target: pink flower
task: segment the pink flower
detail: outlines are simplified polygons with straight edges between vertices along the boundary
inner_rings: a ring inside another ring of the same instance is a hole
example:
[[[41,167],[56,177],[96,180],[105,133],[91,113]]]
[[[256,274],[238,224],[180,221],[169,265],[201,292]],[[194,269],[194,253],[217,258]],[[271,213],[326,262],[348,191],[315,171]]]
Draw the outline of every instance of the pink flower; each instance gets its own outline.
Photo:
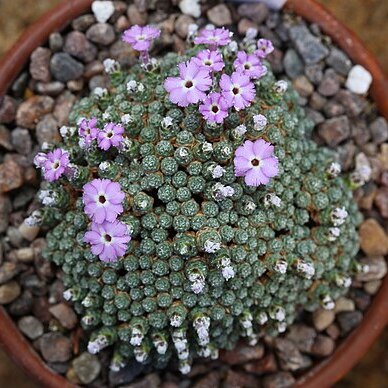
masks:
[[[274,154],[274,148],[272,144],[261,139],[259,139],[253,142],[248,140],[244,142],[244,144],[237,148],[234,159],[235,171],[235,175],[239,177],[245,176],[245,183],[249,186],[258,186],[261,184],[267,185],[270,179],[278,174],[278,161]]]
[[[255,53],[258,57],[263,58],[267,57],[268,55],[274,51],[274,47],[271,41],[266,39],[259,39],[257,43],[257,45],[258,49],[255,52]]]
[[[220,87],[222,90],[222,95],[226,100],[229,106],[233,106],[238,111],[247,107],[248,107],[255,97],[255,89],[254,85],[250,80],[249,76],[237,72],[233,72],[231,76],[224,74],[221,76],[220,83]]]
[[[84,139],[86,145],[90,145],[93,140],[96,139],[98,134],[99,130],[96,125],[97,125],[97,118],[93,118],[89,120],[88,119],[84,119],[80,122],[78,132],[80,137]]]
[[[198,66],[192,61],[185,63],[181,63],[178,65],[180,76],[178,77],[168,77],[163,84],[167,92],[169,92],[171,101],[181,107],[185,107],[192,103],[196,103],[204,99],[206,96],[205,92],[209,89],[212,84],[212,80],[210,77],[208,70]]]
[[[101,261],[108,262],[113,262],[125,254],[128,244],[131,239],[127,226],[123,223],[117,220],[112,223],[106,221],[102,224],[92,223],[91,230],[85,233],[84,240],[87,243],[91,244],[91,250],[94,255],[98,255]]]
[[[239,51],[236,59],[234,62],[234,66],[235,70],[244,74],[248,76],[252,79],[257,79],[263,77],[267,73],[267,69],[261,62],[260,58],[253,54],[248,54],[243,51]]]
[[[83,186],[83,202],[85,206],[84,211],[95,223],[100,224],[106,221],[112,222],[116,220],[117,216],[123,212],[123,208],[122,203],[126,195],[121,190],[120,184],[107,179],[95,179]]]
[[[229,107],[224,97],[219,93],[210,93],[207,97],[199,107],[199,110],[205,119],[206,119],[210,122],[215,122],[221,124],[228,115],[228,109]]]
[[[122,40],[130,44],[134,50],[141,51],[148,51],[153,40],[160,36],[160,30],[150,26],[146,26],[142,27],[143,26],[134,25],[123,33]]]
[[[59,179],[60,176],[64,173],[70,162],[68,152],[60,148],[58,148],[47,154],[47,158],[43,165],[44,176],[47,181],[52,182]]]
[[[99,132],[97,137],[98,143],[98,147],[106,151],[113,146],[116,147],[120,146],[123,139],[124,127],[111,122],[105,125],[103,130]]]
[[[209,45],[211,49],[215,49],[218,46],[224,46],[231,42],[230,36],[231,32],[223,27],[222,28],[210,29],[202,29],[199,34],[194,40],[194,44],[202,44]]]
[[[221,71],[224,67],[225,65],[223,61],[222,56],[220,52],[216,50],[212,51],[213,50],[206,50],[200,51],[192,60],[196,65],[207,68],[210,72],[217,72]]]

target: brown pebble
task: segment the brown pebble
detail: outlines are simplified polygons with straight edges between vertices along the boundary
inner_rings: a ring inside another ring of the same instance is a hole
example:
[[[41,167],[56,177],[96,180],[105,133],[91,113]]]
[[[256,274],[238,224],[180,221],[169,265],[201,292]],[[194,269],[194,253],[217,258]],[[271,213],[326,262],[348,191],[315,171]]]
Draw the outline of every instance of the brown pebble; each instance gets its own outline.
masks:
[[[54,106],[54,101],[51,97],[47,96],[34,96],[21,103],[17,111],[16,120],[18,126],[30,129],[35,129],[36,125],[43,116],[51,112]]]
[[[388,237],[384,230],[381,226],[375,219],[369,218],[362,223],[359,230],[361,248],[367,255],[372,256],[377,256],[386,255],[388,252]]]
[[[72,353],[70,340],[66,337],[59,333],[50,332],[43,335],[40,340],[40,350],[44,359],[49,362],[64,362],[68,361],[71,357]]]
[[[335,347],[335,343],[333,339],[327,336],[320,334],[316,337],[310,353],[316,356],[322,357],[326,357],[333,353]]]
[[[57,318],[60,323],[64,328],[69,329],[73,329],[76,325],[78,321],[77,317],[72,308],[67,305],[68,304],[62,303],[60,303],[56,305],[49,308],[50,313],[56,318]]]
[[[295,378],[294,377],[291,373],[287,372],[279,372],[274,374],[264,377],[263,382],[263,388],[284,388],[293,386],[295,382]]]
[[[0,165],[0,193],[5,193],[18,188],[23,185],[23,171],[21,166],[12,160],[8,160],[1,164]]]
[[[277,363],[275,357],[273,353],[268,353],[270,354],[267,354],[260,360],[243,364],[243,367],[246,372],[252,373],[257,375],[261,375],[274,372],[278,370]]]
[[[229,369],[227,373],[226,377],[222,385],[223,388],[240,388],[238,387],[245,388],[256,388],[258,385],[258,380],[253,376],[252,375],[241,372],[234,371],[230,369]],[[211,387],[215,387],[214,385]]]
[[[221,352],[220,356],[220,360],[225,363],[229,365],[235,365],[244,363],[249,361],[261,359],[264,354],[264,349],[263,345],[259,344],[255,346],[250,346],[241,344],[236,347],[233,351],[227,351]]]

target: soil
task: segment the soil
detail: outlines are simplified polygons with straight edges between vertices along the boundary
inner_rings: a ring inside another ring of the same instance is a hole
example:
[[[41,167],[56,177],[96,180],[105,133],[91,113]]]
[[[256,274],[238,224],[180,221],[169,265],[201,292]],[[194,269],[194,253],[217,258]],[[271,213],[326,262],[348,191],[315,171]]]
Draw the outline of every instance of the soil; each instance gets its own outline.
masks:
[[[4,260],[0,256],[1,295],[9,311],[19,326],[54,369],[78,384],[82,376],[77,375],[77,363],[82,362],[91,367],[101,363],[104,370],[104,354],[98,359],[81,359],[71,347],[68,338],[74,325],[65,322],[67,307],[61,297],[62,284],[56,277],[57,273],[47,265],[41,266],[39,251],[45,241],[40,238],[34,240],[32,253],[19,226],[25,216],[37,203],[32,202],[38,182],[31,166],[31,156],[36,152],[37,144],[48,138],[56,140],[59,126],[66,123],[66,110],[85,89],[104,85],[105,77],[97,69],[94,76],[86,80],[75,74],[69,74],[67,82],[58,82],[54,85],[49,85],[50,73],[45,55],[51,56],[53,51],[62,50],[59,35],[51,38],[50,49],[35,54],[42,62],[26,71],[26,83],[17,82],[12,96],[2,103],[3,115],[0,121],[8,125],[1,127],[1,148],[9,152],[2,154],[0,168],[12,172],[11,179],[0,180],[3,210],[9,222],[5,227],[5,235],[2,241]],[[362,151],[368,156],[373,169],[373,180],[356,192],[356,198],[366,217],[375,217],[387,228],[386,193],[388,182],[388,149],[386,143],[388,136],[388,128],[384,119],[378,117],[374,106],[363,97],[353,95],[345,90],[344,83],[351,66],[344,57],[340,65],[326,62],[324,69],[319,66],[308,70],[301,59],[286,59],[283,55],[292,44],[287,38],[281,39],[283,27],[264,17],[260,22],[256,20],[261,35],[267,34],[278,40],[278,50],[271,59],[279,75],[284,75],[284,67],[295,88],[302,94],[301,102],[319,127],[317,141],[335,146],[341,138],[342,163],[349,172],[354,169],[354,157]],[[362,318],[362,313],[369,305],[372,295],[377,291],[381,277],[386,269],[383,258],[376,263],[367,258],[367,263],[375,264],[377,275],[355,281],[347,297],[342,302],[342,310],[332,314],[316,314],[287,332],[285,338],[274,343],[267,339],[264,353],[262,346],[254,348],[253,353],[242,351],[224,358],[224,364],[221,368],[219,363],[199,363],[190,376],[191,382],[201,387],[204,380],[213,381],[213,385],[235,386],[243,383],[248,386],[255,386],[260,382],[266,387],[289,383],[310,364],[331,354],[336,341],[354,328]],[[96,70],[101,59],[107,56],[120,56],[121,49],[111,50],[109,55],[103,42],[97,42],[98,54],[89,53],[93,59],[77,58],[89,63],[96,58],[95,65]],[[148,374],[140,383],[156,386],[162,381],[170,381],[172,386],[176,386],[177,377],[169,372],[165,375]],[[364,241],[369,241],[377,228],[383,239],[387,237],[382,227],[377,223],[369,222],[365,227]],[[120,5],[119,17],[112,21],[118,34],[128,23],[126,8]],[[290,372],[291,367],[282,363],[292,352],[300,362],[294,374]],[[343,131],[343,113],[350,111],[352,132]],[[184,38],[185,27],[182,23],[171,21],[178,35]],[[311,336],[311,347],[298,343],[301,333]],[[158,18],[166,28],[171,28],[171,22],[162,18],[160,9],[151,18]],[[35,97],[20,105],[21,97],[28,98],[34,94],[41,95],[38,105]],[[372,257],[376,255],[373,248],[364,243],[363,250]],[[136,378],[126,369],[125,383],[129,383]],[[175,34],[174,45],[178,46],[184,42]],[[53,314],[52,305],[56,305],[55,310],[63,310],[65,314]],[[311,33],[320,37],[319,31],[311,25]],[[265,378],[255,376],[260,369]],[[57,345],[56,352],[50,352],[52,345]],[[104,383],[104,377],[99,377],[96,382]],[[114,376],[109,379],[112,383],[120,376]],[[271,20],[276,20],[277,16],[272,13]],[[323,69],[329,77],[323,77]],[[241,364],[238,368],[230,365]],[[53,329],[63,333],[54,333]]]

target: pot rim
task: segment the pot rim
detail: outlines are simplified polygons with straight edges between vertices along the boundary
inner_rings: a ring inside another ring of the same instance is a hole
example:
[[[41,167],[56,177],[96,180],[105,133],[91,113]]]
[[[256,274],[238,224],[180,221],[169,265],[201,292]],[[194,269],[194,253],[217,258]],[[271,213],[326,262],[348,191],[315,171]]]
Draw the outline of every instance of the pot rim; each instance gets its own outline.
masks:
[[[385,276],[381,287],[364,316],[360,325],[337,346],[332,356],[320,362],[297,380],[296,386],[306,388],[329,387],[346,375],[361,358],[377,338],[388,322],[388,276]],[[375,58],[356,35],[333,16],[330,12],[313,0],[287,0],[284,9],[296,13],[308,21],[319,25],[323,32],[332,38],[335,43],[344,50],[354,62],[363,66],[372,73],[373,79],[370,94],[379,108],[380,113],[388,120],[388,81]],[[93,0],[66,0],[41,17],[35,23],[28,27],[12,48],[6,53],[0,62],[0,97],[6,94],[7,90],[26,64],[30,55],[35,48],[47,41],[49,34],[62,29],[73,19],[88,10]],[[0,343],[10,358],[29,375],[44,386],[55,388],[59,387],[70,388],[76,386],[50,369],[21,333],[4,308],[0,305],[0,321],[2,325],[0,332]]]

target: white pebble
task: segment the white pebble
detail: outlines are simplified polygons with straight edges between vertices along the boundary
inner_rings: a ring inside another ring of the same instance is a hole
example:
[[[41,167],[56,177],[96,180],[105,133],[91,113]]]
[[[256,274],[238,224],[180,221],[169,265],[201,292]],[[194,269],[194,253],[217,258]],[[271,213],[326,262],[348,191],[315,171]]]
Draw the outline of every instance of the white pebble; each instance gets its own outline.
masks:
[[[362,66],[360,65],[355,65],[350,71],[346,83],[346,87],[352,92],[358,94],[366,94],[369,89],[373,79],[371,73]]]
[[[96,19],[99,23],[103,23],[107,22],[109,18],[113,15],[115,9],[113,3],[110,1],[94,1],[92,5],[92,10],[96,18]]]
[[[201,8],[199,2],[199,0],[183,0],[179,3],[179,7],[182,13],[188,15],[198,18],[201,14]]]

